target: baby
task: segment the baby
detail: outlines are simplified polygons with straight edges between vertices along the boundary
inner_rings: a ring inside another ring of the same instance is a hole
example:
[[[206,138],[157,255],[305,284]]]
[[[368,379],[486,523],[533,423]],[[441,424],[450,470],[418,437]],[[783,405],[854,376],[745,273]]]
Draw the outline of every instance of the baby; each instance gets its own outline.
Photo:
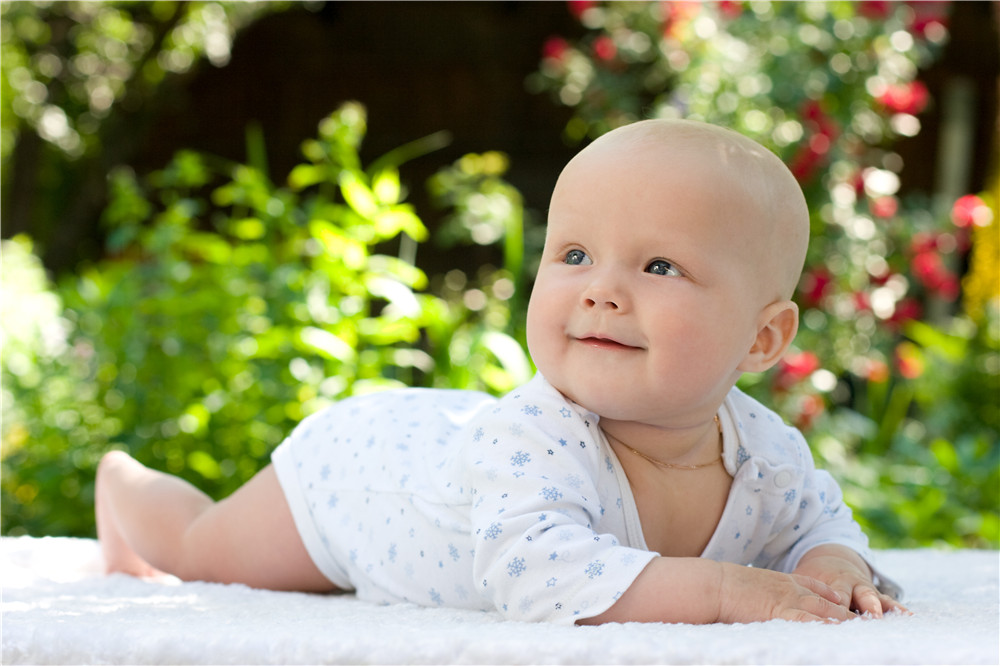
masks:
[[[790,299],[804,263],[809,225],[806,203],[792,175],[774,154],[732,131],[692,121],[649,120],[612,131],[585,148],[563,170],[552,194],[545,245],[527,316],[528,345],[539,374],[500,400],[470,391],[408,389],[352,398],[305,419],[273,453],[272,463],[233,495],[217,503],[184,481],[146,468],[122,452],[107,453],[98,470],[96,500],[98,533],[109,571],[245,584],[274,590],[353,591],[363,600],[497,610],[511,619],[576,623],[643,621],[702,623],[770,620],[834,621],[904,609],[895,599],[899,590],[873,572],[867,542],[830,475],[816,470],[802,435],[734,386],[741,373],[765,371],[780,359],[796,335],[799,311]]]

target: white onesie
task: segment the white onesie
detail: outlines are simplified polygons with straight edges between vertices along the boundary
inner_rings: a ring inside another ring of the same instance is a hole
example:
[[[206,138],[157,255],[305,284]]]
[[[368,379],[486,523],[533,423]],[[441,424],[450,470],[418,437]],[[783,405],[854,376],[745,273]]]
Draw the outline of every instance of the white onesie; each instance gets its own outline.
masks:
[[[302,540],[316,565],[336,586],[373,602],[401,602],[498,611],[512,619],[568,623],[600,614],[612,605],[656,554],[645,546],[635,502],[621,465],[598,425],[599,417],[564,398],[539,374],[533,380],[498,400],[482,393],[431,389],[403,389],[347,399],[304,420],[271,456]],[[806,551],[825,542],[846,545],[871,562],[866,540],[830,475],[816,470],[803,436],[753,399],[733,388],[719,413],[723,429],[723,460],[734,480],[724,513],[702,557],[791,572]]]

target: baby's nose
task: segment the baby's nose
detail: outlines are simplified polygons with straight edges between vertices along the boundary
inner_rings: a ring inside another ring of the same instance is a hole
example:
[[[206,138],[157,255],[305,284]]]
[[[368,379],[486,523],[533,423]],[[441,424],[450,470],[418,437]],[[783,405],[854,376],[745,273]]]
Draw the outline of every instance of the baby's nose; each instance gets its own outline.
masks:
[[[618,288],[603,281],[591,283],[585,291],[582,296],[583,305],[588,309],[604,309],[616,311],[621,310],[625,304],[624,294]]]
[[[589,308],[605,307],[612,310],[616,310],[620,309],[616,300],[610,297],[592,296],[587,296],[584,300],[585,305]]]

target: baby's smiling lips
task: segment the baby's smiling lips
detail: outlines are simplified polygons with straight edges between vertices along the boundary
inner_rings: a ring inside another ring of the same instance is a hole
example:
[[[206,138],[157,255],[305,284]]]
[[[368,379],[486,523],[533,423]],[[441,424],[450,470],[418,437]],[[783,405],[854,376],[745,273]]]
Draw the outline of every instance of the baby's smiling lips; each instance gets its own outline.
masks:
[[[613,351],[624,351],[639,350],[639,347],[632,346],[604,336],[596,335],[588,335],[576,338],[577,341],[589,346],[601,349]]]

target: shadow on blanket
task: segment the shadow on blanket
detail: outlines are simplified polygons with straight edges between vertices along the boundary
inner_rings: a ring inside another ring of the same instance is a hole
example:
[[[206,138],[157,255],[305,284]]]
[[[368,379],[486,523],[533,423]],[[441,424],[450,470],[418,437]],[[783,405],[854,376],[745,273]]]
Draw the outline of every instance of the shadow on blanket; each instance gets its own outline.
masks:
[[[375,606],[346,595],[328,597],[254,590],[241,586],[198,583],[150,583],[120,575],[104,576],[98,546],[92,539],[4,538],[0,544],[0,572],[2,589],[2,663],[136,663],[606,663],[857,664],[898,663],[997,664],[1000,660],[1000,613],[998,607],[1000,560],[996,551],[880,551],[877,565],[903,585],[912,616],[893,616],[881,621],[861,619],[837,625],[795,624],[778,621],[748,625],[607,625],[599,627],[564,627],[503,621],[498,614],[411,606]]]

